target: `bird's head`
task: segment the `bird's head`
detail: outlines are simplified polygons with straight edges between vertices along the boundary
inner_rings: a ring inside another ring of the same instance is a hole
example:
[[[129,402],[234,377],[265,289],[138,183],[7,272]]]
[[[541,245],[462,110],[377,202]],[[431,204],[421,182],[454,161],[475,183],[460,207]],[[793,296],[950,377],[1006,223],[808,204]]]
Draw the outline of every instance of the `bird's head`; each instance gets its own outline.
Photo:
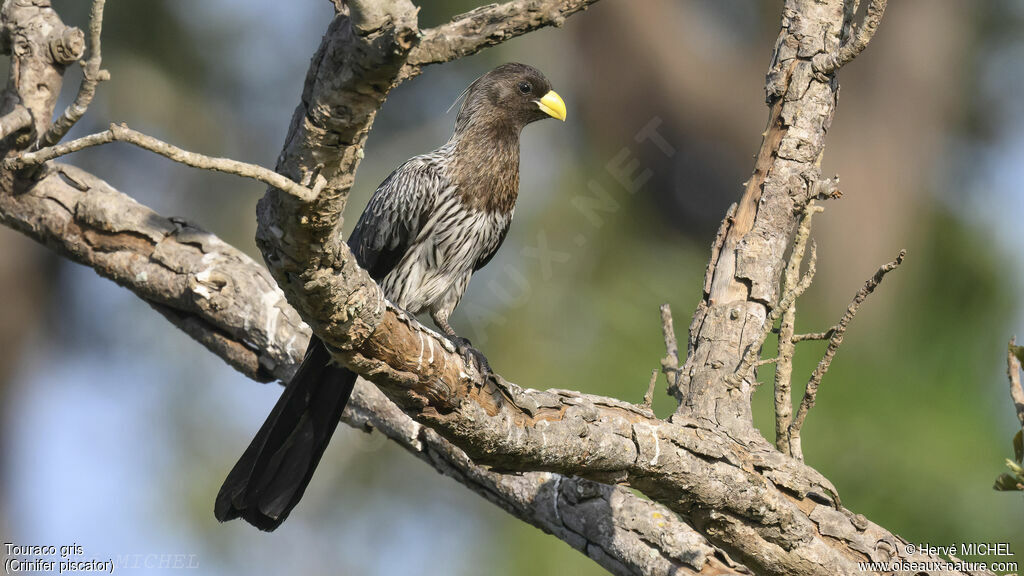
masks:
[[[516,63],[508,63],[495,68],[472,83],[463,94],[464,99],[456,124],[456,130],[475,124],[503,124],[519,130],[531,122],[551,117],[564,121],[566,117],[565,104],[559,95],[552,90],[549,82],[541,72],[532,66]]]

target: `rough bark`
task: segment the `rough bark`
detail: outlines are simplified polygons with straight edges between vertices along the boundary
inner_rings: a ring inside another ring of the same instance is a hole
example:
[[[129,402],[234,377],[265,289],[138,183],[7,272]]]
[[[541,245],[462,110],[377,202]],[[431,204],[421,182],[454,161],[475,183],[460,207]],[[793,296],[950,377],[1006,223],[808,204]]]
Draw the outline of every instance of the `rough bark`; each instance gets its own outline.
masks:
[[[213,235],[183,220],[164,218],[89,173],[69,165],[50,164],[46,174],[15,196],[8,189],[0,193],[0,221],[134,292],[172,322],[245,375],[258,381],[287,380],[298,365],[310,334],[262,266]],[[506,476],[473,464],[460,449],[412,420],[369,383],[361,380],[344,415],[345,422],[360,429],[379,431],[426,462],[521,519],[559,537],[616,574],[716,574],[726,569],[724,558],[699,535],[664,508],[623,490],[540,472]]]
[[[341,5],[314,59],[277,170],[307,188],[297,194],[271,188],[260,204],[258,242],[272,274],[295,312],[252,261],[191,225],[165,220],[81,171],[60,164],[28,173],[4,173],[0,198],[1,220],[135,291],[182,328],[244,372],[257,378],[286,377],[307,334],[295,314],[307,321],[343,361],[378,387],[360,386],[347,419],[377,427],[438,468],[520,517],[559,536],[617,574],[720,573],[731,571],[713,551],[718,545],[758,574],[858,574],[857,560],[929,560],[921,554],[907,555],[907,542],[842,507],[829,481],[799,461],[779,453],[756,433],[750,419],[751,373],[735,374],[753,343],[759,343],[776,300],[784,253],[801,208],[817,194],[818,166],[836,99],[835,70],[811,62],[842,62],[843,32],[851,17],[841,0],[787,0],[768,80],[769,123],[751,179],[734,215],[728,218],[711,262],[705,297],[694,318],[687,361],[678,388],[681,407],[669,422],[658,419],[645,407],[571,391],[523,389],[495,375],[484,377],[467,365],[446,340],[390,304],[355,261],[337,231],[366,137],[387,92],[421,66],[495,44],[495,16],[510,11],[500,39],[549,23],[585,6],[588,2],[513,2],[475,12],[423,37],[432,50],[414,62],[418,39],[414,8],[407,0],[353,1]],[[6,1],[3,14],[6,37],[19,39],[2,115],[21,105],[32,113],[36,134],[45,133],[60,84],[60,65],[39,50],[48,34],[31,23],[42,16],[54,28],[63,26],[44,2]],[[655,502],[596,483],[630,484]]]
[[[164,218],[85,171],[65,164],[49,164],[39,172],[22,175],[15,192],[13,174],[6,173],[0,192],[0,221],[132,291],[165,317],[245,375],[258,381],[288,380],[300,361],[310,333],[264,267],[213,235],[184,220]],[[435,468],[519,518],[567,542],[615,574],[718,574],[745,570],[732,564],[702,537],[663,506],[638,497],[627,490],[547,473],[501,474],[473,464],[463,452],[437,434],[413,421],[371,384],[361,379],[343,418],[348,425],[368,431],[377,430]],[[5,27],[20,30],[21,22],[36,22],[40,14],[30,13],[3,21]],[[14,82],[6,95],[19,116],[25,111]],[[43,10],[53,28],[61,25],[54,12],[38,5],[32,10]],[[40,36],[23,32],[27,51]],[[49,89],[58,92],[60,75],[51,75]]]
[[[759,344],[776,295],[788,241],[796,227],[796,215],[816,194],[824,136],[834,110],[838,83],[813,69],[813,56],[832,53],[842,47],[842,32],[851,16],[840,2],[787,1],[768,81],[769,123],[751,180],[734,216],[728,221],[722,245],[713,259],[709,290],[694,323],[693,348],[683,375],[681,409],[670,423],[659,420],[646,409],[609,399],[560,390],[524,390],[496,376],[483,377],[462,361],[446,340],[391,305],[357,265],[336,233],[350,180],[330,167],[322,197],[309,201],[271,189],[261,204],[259,240],[267,263],[289,298],[341,360],[376,384],[413,418],[437,431],[479,462],[501,470],[546,471],[579,475],[596,481],[627,483],[674,510],[756,572],[770,574],[856,574],[856,560],[886,560],[906,554],[901,540],[842,508],[833,487],[813,469],[779,453],[753,430],[749,402],[752,378],[747,373],[732,377],[753,342]],[[306,94],[322,94],[321,99],[303,99],[295,118],[308,119],[312,111],[330,109],[333,70],[361,58],[378,63],[374,70],[395,71],[390,78],[376,77],[364,87],[382,100],[401,74],[403,27],[373,28],[381,37],[347,34],[343,45],[325,42],[307,79]],[[303,154],[358,159],[363,140],[351,139],[338,148],[305,137],[307,122],[294,125],[278,168],[301,180],[313,168],[302,162]],[[373,98],[365,98],[362,107],[338,118],[347,133],[366,134],[375,111]],[[341,27],[355,31],[366,27],[342,17]],[[291,144],[301,140],[313,148],[296,150]],[[374,54],[371,47],[383,43],[388,49]],[[403,22],[398,12],[389,22]]]

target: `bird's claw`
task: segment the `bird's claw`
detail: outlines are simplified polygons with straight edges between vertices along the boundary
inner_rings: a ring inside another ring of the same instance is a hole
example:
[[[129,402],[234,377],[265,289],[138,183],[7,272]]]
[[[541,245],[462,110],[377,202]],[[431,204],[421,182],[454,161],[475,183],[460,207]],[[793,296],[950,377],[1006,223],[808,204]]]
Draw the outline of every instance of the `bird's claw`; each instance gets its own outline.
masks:
[[[455,346],[457,351],[463,358],[467,364],[472,364],[480,373],[485,375],[493,372],[486,358],[480,351],[473,347],[469,339],[457,336],[451,336],[450,339]]]

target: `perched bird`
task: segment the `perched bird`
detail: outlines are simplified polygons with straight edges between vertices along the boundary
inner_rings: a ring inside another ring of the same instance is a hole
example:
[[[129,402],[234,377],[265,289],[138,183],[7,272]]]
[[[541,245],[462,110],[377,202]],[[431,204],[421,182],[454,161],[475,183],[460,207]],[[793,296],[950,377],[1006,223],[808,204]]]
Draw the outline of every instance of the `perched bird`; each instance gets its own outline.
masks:
[[[527,124],[550,116],[565,121],[565,104],[540,71],[526,64],[510,63],[498,67],[473,82],[462,94],[463,99],[450,140],[435,151],[410,159],[391,174],[376,190],[347,242],[359,263],[378,282],[389,300],[413,315],[426,312],[463,355],[487,372],[487,360],[449,326],[449,318],[464,293],[473,273],[488,263],[502,243],[510,225],[518,193],[520,132]],[[301,498],[336,427],[356,381],[356,374],[333,363],[324,342],[313,336],[302,363],[258,433],[229,474],[216,498],[215,515],[222,522],[240,517],[261,530],[272,531],[282,523]]]

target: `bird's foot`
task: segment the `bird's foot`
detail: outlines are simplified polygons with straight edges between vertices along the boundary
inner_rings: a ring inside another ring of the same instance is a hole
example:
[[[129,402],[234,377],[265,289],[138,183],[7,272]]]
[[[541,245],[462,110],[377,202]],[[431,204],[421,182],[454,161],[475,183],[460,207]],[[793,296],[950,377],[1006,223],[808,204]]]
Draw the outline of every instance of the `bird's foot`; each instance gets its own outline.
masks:
[[[472,364],[481,374],[485,375],[491,373],[492,371],[486,358],[480,351],[473,347],[469,339],[457,336],[449,336],[450,341],[455,345],[457,351],[463,358],[467,364]]]

